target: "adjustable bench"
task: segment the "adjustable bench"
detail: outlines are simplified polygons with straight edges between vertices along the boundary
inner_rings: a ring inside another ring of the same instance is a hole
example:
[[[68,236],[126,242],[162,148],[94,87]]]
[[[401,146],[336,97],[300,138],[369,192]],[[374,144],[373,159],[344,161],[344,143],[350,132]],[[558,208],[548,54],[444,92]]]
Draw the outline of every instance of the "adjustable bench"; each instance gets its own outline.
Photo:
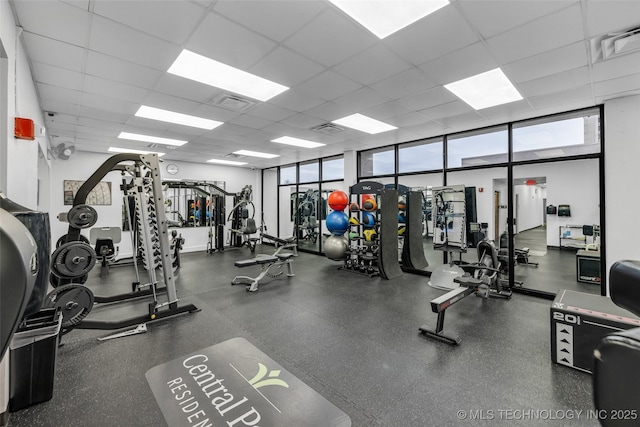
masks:
[[[261,271],[259,275],[255,278],[247,276],[236,276],[232,281],[232,285],[241,284],[250,285],[245,289],[250,292],[254,292],[258,290],[258,286],[265,277],[276,278],[283,274],[282,267],[286,264],[288,268],[287,277],[293,277],[292,262],[293,253],[277,253],[273,255],[260,255],[254,258],[237,261],[233,264],[237,267],[242,268],[255,265],[260,265]]]
[[[277,250],[273,255],[276,255],[285,249],[293,249],[293,256],[298,256],[297,249],[297,245],[294,236],[285,239],[263,233],[261,235],[262,239],[265,239],[273,242]]]

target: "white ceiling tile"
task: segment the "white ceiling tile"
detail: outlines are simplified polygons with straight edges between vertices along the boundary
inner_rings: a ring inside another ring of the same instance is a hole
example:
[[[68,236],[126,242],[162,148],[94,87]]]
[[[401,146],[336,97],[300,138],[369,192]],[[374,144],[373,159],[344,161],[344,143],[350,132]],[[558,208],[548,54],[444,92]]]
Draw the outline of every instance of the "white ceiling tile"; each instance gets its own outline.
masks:
[[[326,71],[298,86],[297,88],[302,91],[327,100],[332,100],[355,90],[361,86],[333,71]]]
[[[214,129],[206,135],[211,138],[215,138],[226,139],[224,138],[233,139],[239,137],[244,136],[254,131],[256,129],[234,124],[230,122],[225,122],[224,124]]]
[[[428,62],[420,66],[420,69],[436,82],[442,84],[446,84],[496,68],[498,65],[492,58],[489,52],[483,43],[478,42]]]
[[[113,112],[117,112],[125,114],[132,115],[137,111],[139,104],[137,104],[104,96],[84,92],[81,97],[80,105]]]
[[[315,97],[310,95],[295,88],[288,90],[269,100],[269,103],[277,105],[295,111],[304,111],[319,105],[326,101],[320,97]]]
[[[87,43],[89,39],[89,28],[91,20],[91,15],[88,11],[78,8],[66,3],[55,1],[38,0],[36,1],[16,1],[12,3],[15,8],[19,18],[19,23],[25,31],[37,34],[67,43],[82,47],[87,47]]]
[[[363,85],[369,85],[389,77],[410,68],[410,64],[400,58],[383,45],[378,44],[347,60],[334,68],[338,72]]]
[[[214,13],[209,13],[205,19],[198,27],[185,46],[186,49],[239,69],[247,70],[277,46],[274,42],[227,19]]]
[[[278,47],[261,60],[253,67],[249,71],[254,74],[286,86],[292,87],[322,72],[326,68],[303,57],[284,47]]]
[[[54,125],[59,123],[63,123],[74,124],[80,123],[78,119],[75,115],[71,115],[59,113],[57,113],[53,116],[45,115],[45,122]]]
[[[81,90],[83,81],[83,74],[76,72],[43,64],[35,62],[34,61],[33,66],[36,82],[76,90]]]
[[[344,108],[352,111],[355,113],[374,106],[386,103],[390,99],[367,87],[363,87],[333,100],[333,102]]]
[[[593,65],[593,78],[595,82],[598,82],[637,73],[640,69],[640,52],[626,55],[599,62]]]
[[[72,71],[83,72],[87,50],[80,47],[31,33],[25,32],[23,35],[27,49],[27,53],[30,58],[37,58],[38,62]]]
[[[47,99],[54,100],[71,104],[76,104],[79,102],[82,92],[76,90],[68,89],[59,86],[55,86],[44,84],[38,84],[37,86],[41,99]]]
[[[485,125],[486,120],[475,111],[440,118],[436,121],[441,124],[444,132],[447,133],[459,132],[473,129]]]
[[[169,130],[170,124],[166,122],[133,116],[127,121],[126,125],[129,127],[134,127],[150,129],[156,131],[158,135],[163,132]]]
[[[99,95],[110,98],[122,99],[129,102],[141,104],[148,93],[148,90],[135,87],[112,81],[107,80],[97,77],[86,75],[84,79],[83,87],[83,91],[86,92]]]
[[[458,100],[456,96],[448,90],[441,86],[440,86],[412,95],[400,99],[396,102],[412,110],[417,111]]]
[[[78,104],[72,103],[74,104],[64,102],[57,100],[52,100],[44,99],[42,107],[45,111],[50,111],[55,113],[60,116],[71,116],[76,117],[79,111]]]
[[[578,2],[575,0],[547,0],[543,1],[529,0],[520,1],[506,0],[460,0],[457,4],[473,27],[477,29],[484,38],[488,38],[503,32],[507,30],[515,28],[534,20],[557,11]]]
[[[387,119],[385,122],[389,124],[393,125],[399,128],[404,128],[404,127],[420,125],[426,123],[430,121],[427,117],[420,113],[414,112],[409,112],[409,113],[391,118]]]
[[[89,51],[87,56],[86,67],[86,73],[91,75],[137,87],[146,88],[152,88],[164,73],[164,71],[160,71],[93,51]]]
[[[443,135],[444,131],[443,126],[439,123],[433,121],[429,121],[424,123],[412,126],[408,126],[404,128],[405,130],[413,133],[421,138],[426,138]]]
[[[580,67],[587,63],[587,48],[584,42],[579,42],[519,60],[502,66],[503,70],[510,80],[515,83],[527,81],[544,76],[550,75]]]
[[[460,100],[456,100],[446,104],[442,104],[437,106],[424,109],[419,111],[423,115],[432,120],[438,120],[448,116],[458,116],[475,110],[467,104]]]
[[[484,109],[476,112],[485,119],[499,123],[503,123],[507,121],[517,120],[519,118],[524,114],[533,114],[533,109],[526,100],[522,100],[505,104]]]
[[[276,122],[281,121],[296,114],[296,112],[288,109],[283,108],[267,103],[260,103],[247,111],[247,114],[253,116]]]
[[[589,70],[587,66],[543,77],[518,84],[517,88],[523,97],[537,96],[564,90],[574,87],[586,85],[590,83]]]
[[[640,23],[640,2],[636,0],[587,0],[585,10],[586,24],[587,34],[591,37],[602,35],[611,32],[616,32],[630,28],[637,28]]]
[[[328,121],[336,120],[352,113],[351,109],[331,102],[327,102],[318,106],[317,106],[305,111],[305,114]]]
[[[323,124],[325,121],[318,118],[314,117],[301,113],[295,115],[285,119],[282,122],[290,126],[300,129],[307,129]]]
[[[174,96],[174,97],[187,99],[196,102],[202,103],[222,93],[221,90],[192,80],[166,73],[160,79],[154,88],[154,91]]]
[[[230,123],[240,126],[255,129],[261,129],[273,123],[273,121],[260,118],[243,114],[231,120]]]
[[[278,42],[282,41],[303,27],[326,7],[325,3],[320,1],[279,1],[275,0],[263,1],[246,1],[220,1],[215,4],[214,11],[231,19]]]
[[[233,111],[229,110],[206,104],[201,104],[190,113],[195,116],[223,122],[227,122],[232,119],[239,116],[242,112]]]
[[[409,113],[411,110],[403,106],[400,102],[396,101],[391,101],[383,104],[377,105],[363,110],[361,113],[370,117],[375,118],[379,120],[383,120],[390,117],[394,117]]]
[[[335,65],[376,44],[377,38],[359,25],[348,18],[340,12],[332,8],[328,8],[325,12],[321,14],[298,32],[284,42],[284,44],[300,54],[329,67]]]
[[[576,42],[583,39],[582,18],[580,4],[565,8],[557,12],[488,39],[487,40],[492,55],[502,64],[512,62],[530,56],[562,47]]]
[[[200,117],[209,118],[194,113],[195,110],[199,108],[202,104],[186,99],[173,96],[158,92],[149,92],[140,102],[141,104],[157,108],[163,109],[180,113],[194,115]]]
[[[131,113],[127,113],[108,111],[97,108],[89,107],[85,107],[78,109],[77,114],[80,121],[82,118],[86,118],[110,122],[125,123],[127,122],[131,115]]]
[[[92,128],[109,130],[113,131],[120,130],[125,123],[124,121],[120,122],[112,122],[104,120],[97,120],[89,118],[83,117],[78,117],[78,124],[84,127]]]
[[[426,74],[414,68],[412,68],[370,86],[382,94],[392,99],[399,99],[409,95],[435,87],[437,84]]]
[[[161,71],[166,71],[175,60],[182,49],[176,44],[161,40],[99,16],[94,16],[91,31],[90,49],[96,51]]]
[[[612,97],[616,95],[622,96],[628,93],[629,94],[636,93],[639,88],[640,90],[640,73],[638,73],[618,78],[595,83],[594,88],[596,96],[601,97]]]
[[[479,41],[477,36],[454,6],[450,4],[438,10],[430,15],[386,38],[382,42],[407,61],[414,65],[419,65]]]
[[[171,0],[155,1],[136,1],[128,0],[125,8],[118,1],[104,0],[94,0],[93,9],[94,13],[131,27],[137,30],[174,43],[183,44],[191,33],[192,29],[200,20],[204,12],[203,8],[195,4],[182,1]]]
[[[528,100],[535,109],[546,108],[565,103],[571,100],[593,99],[593,93],[590,85],[584,85],[586,86],[576,87],[567,91],[557,92],[549,94],[527,98]]]

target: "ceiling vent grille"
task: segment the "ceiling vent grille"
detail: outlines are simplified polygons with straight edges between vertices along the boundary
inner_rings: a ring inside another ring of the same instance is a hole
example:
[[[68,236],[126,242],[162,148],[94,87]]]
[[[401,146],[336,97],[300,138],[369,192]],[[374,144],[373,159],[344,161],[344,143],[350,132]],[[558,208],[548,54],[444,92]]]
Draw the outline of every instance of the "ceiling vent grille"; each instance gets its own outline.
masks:
[[[640,27],[636,27],[631,29],[616,33],[611,33],[591,40],[591,46],[592,60],[594,63],[602,60],[606,60],[610,59],[633,52],[637,52],[640,48]]]
[[[239,155],[234,153],[230,153],[224,156],[226,158],[230,158],[239,159],[247,157],[248,156]]]
[[[244,112],[253,107],[256,103],[255,101],[249,100],[236,95],[226,94],[224,93],[214,98],[211,104],[228,110],[240,112]]]
[[[325,123],[318,126],[311,128],[312,131],[327,135],[333,135],[337,133],[341,132],[345,130],[345,128],[340,127],[332,123]]]

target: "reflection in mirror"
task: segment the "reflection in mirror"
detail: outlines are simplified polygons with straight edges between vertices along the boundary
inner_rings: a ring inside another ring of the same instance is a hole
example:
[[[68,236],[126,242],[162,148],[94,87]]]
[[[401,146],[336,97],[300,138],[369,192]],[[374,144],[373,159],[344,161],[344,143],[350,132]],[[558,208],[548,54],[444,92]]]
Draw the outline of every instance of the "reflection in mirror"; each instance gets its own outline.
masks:
[[[333,182],[323,183],[322,188],[320,203],[321,203],[320,212],[320,239],[323,243],[331,234],[326,226],[326,217],[331,211],[328,205],[328,199],[330,193],[337,190],[348,192],[348,188],[346,191],[344,188],[344,181],[331,181]]]
[[[284,239],[291,237],[295,237],[294,228],[294,212],[297,201],[296,185],[292,185],[290,186],[280,186],[278,190],[279,192],[279,210],[278,233],[276,237]]]
[[[216,203],[216,198],[225,196],[225,182],[221,181],[192,181],[188,180],[172,181],[163,181],[163,185],[165,205],[165,213],[170,227],[192,227],[211,226],[214,221],[214,215]]]
[[[278,207],[275,202],[277,199],[278,194],[277,169],[271,169],[263,170],[263,205],[260,220],[261,231],[266,234],[273,235],[277,234],[278,220]]]
[[[524,287],[552,293],[557,293],[563,289],[596,294],[601,294],[600,280],[599,193],[599,164],[597,158],[571,161],[518,166],[514,167],[513,189],[515,258],[515,279],[524,282]]]
[[[320,218],[325,215],[321,211],[327,204],[321,200],[318,184],[305,184],[298,187],[297,195],[291,197],[292,202],[292,213],[294,225],[294,235],[296,235],[299,249],[304,249],[316,252],[319,252]]]
[[[431,197],[433,187],[437,187],[442,185],[442,173],[430,173],[426,174],[398,176],[398,184],[407,187],[413,191],[420,191],[422,194],[422,210],[423,216],[422,220],[423,226],[422,231],[424,252],[428,265],[425,270],[431,272],[436,267],[443,264],[443,254],[434,250],[433,243],[433,226],[431,206],[432,202]]]

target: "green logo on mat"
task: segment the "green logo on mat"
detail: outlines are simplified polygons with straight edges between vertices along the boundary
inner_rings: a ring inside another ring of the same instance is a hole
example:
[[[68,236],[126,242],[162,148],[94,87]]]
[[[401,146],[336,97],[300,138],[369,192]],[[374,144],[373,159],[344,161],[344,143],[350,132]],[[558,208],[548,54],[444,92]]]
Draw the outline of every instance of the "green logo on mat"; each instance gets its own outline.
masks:
[[[256,389],[265,386],[274,385],[281,386],[287,388],[290,386],[286,382],[278,378],[281,372],[280,370],[274,370],[269,373],[266,366],[259,362],[259,368],[258,373],[248,382]],[[269,379],[263,379],[268,375]]]

